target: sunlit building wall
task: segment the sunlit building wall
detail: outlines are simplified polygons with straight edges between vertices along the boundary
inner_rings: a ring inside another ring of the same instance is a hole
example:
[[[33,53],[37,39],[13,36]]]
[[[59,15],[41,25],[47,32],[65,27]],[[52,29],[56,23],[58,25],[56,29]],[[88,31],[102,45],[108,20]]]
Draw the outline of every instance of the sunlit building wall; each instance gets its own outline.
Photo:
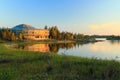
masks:
[[[28,30],[24,31],[24,36],[26,39],[35,40],[45,40],[49,39],[49,31],[47,30],[41,29],[37,29],[35,30]]]

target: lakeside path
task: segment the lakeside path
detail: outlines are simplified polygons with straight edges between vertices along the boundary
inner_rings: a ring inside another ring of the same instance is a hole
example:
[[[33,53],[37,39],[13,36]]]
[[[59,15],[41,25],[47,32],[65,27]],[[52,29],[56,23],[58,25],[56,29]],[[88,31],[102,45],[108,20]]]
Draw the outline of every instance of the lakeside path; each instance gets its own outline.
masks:
[[[79,79],[84,80],[120,80],[120,63],[116,61],[112,60],[105,60],[91,59],[87,58],[70,56],[60,55],[53,55],[50,53],[43,53],[27,51],[17,50],[9,49],[4,46],[6,44],[2,43],[0,45],[0,80],[81,80]]]

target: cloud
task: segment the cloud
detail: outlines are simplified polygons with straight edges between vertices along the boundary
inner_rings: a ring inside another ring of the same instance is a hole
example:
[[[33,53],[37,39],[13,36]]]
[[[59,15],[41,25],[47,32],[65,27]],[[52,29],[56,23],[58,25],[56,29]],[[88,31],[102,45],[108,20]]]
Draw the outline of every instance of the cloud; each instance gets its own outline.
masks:
[[[113,29],[120,27],[120,23],[107,23],[105,24],[96,24],[90,25],[90,28],[94,30],[101,29],[102,29],[115,28]]]
[[[104,24],[93,24],[89,26],[89,29],[93,32],[97,34],[104,34],[106,35],[109,34],[107,35],[111,34],[112,35],[113,34],[118,35],[119,34],[120,36],[120,23],[106,23]]]

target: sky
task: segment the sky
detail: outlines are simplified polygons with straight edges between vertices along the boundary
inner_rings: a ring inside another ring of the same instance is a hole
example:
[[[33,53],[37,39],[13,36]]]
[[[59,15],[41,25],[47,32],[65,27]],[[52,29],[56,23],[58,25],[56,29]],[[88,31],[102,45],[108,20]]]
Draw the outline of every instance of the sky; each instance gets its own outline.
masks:
[[[120,0],[0,0],[0,27],[13,27],[19,24],[28,24],[33,26],[37,28],[44,28],[45,24],[46,25],[49,27],[53,26],[57,26],[60,31],[67,31],[75,33],[91,34],[108,35],[120,35]]]

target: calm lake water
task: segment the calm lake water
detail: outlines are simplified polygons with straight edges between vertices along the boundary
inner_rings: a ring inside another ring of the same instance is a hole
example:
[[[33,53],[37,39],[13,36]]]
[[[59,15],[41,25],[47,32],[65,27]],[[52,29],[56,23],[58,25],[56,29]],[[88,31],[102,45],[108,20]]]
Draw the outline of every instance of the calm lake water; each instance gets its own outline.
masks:
[[[105,41],[92,43],[85,43],[87,44],[81,43],[68,43],[64,44],[66,43],[49,44],[40,44],[24,45],[18,45],[15,47],[21,49],[31,51],[48,52],[51,52],[55,54],[62,54],[75,56],[79,56],[92,58],[105,59],[111,59],[120,60],[120,41],[114,40],[115,41],[106,40]]]

